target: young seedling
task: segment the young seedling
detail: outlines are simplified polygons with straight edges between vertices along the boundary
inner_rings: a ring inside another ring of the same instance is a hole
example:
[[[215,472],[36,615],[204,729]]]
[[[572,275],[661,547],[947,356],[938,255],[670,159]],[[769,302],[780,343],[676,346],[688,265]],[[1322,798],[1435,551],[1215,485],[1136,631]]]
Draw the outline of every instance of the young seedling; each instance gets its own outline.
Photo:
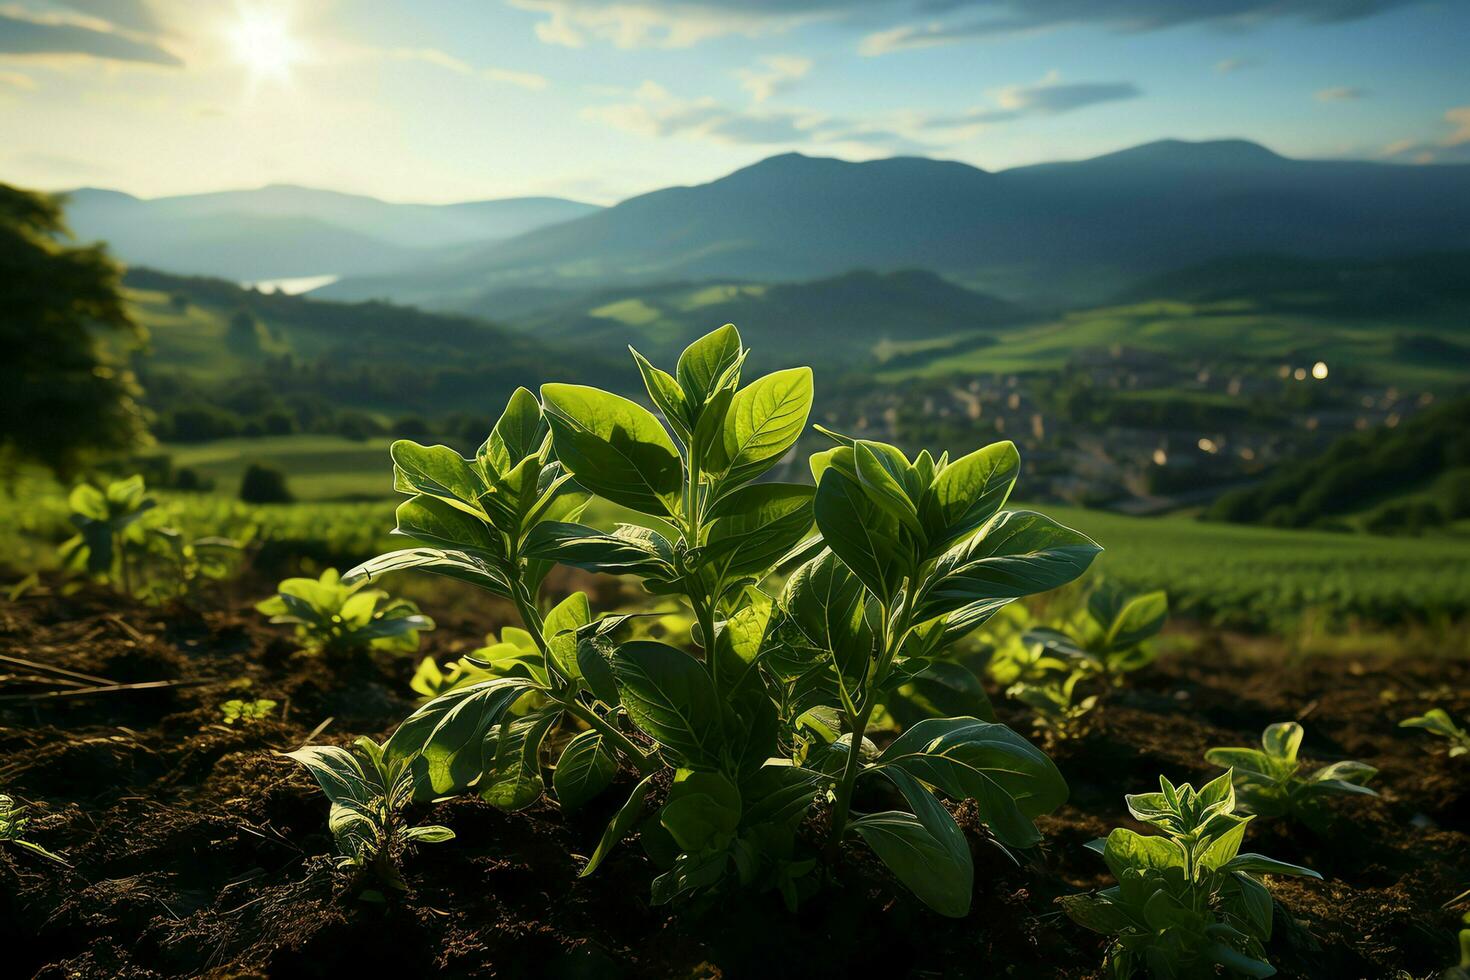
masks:
[[[67,500],[72,511],[71,520],[80,532],[60,547],[63,564],[83,566],[87,573],[95,577],[108,576],[127,594],[133,594],[133,559],[131,552],[143,544],[144,536],[138,521],[156,506],[156,501],[148,495],[141,474],[122,480],[110,482],[104,488],[84,483],[73,488]]]
[[[349,583],[340,578],[336,569],[326,569],[319,578],[289,578],[280,583],[279,594],[257,604],[258,611],[271,617],[271,623],[295,625],[295,636],[305,651],[330,657],[337,657],[361,651],[378,651],[390,653],[412,653],[419,648],[420,633],[434,628],[433,620],[421,613],[412,601],[392,598],[386,591],[362,588],[361,580]]]
[[[384,756],[383,747],[364,736],[353,742],[357,752],[335,746],[309,746],[284,755],[307,767],[330,802],[328,824],[338,848],[337,865],[353,873],[353,890],[367,900],[381,900],[381,893],[364,887],[371,879],[384,886],[400,891],[406,888],[399,869],[402,852],[411,843],[439,843],[454,839],[453,831],[438,825],[409,826],[401,812],[412,800],[413,780],[405,765],[390,763]]]
[[[1424,715],[1402,720],[1398,727],[1423,729],[1436,736],[1446,739],[1448,743],[1448,757],[1453,758],[1470,753],[1470,731],[1456,724],[1444,709],[1429,709]]]
[[[247,725],[268,719],[277,706],[277,702],[270,699],[257,699],[253,700],[231,699],[220,705],[221,721],[227,725]]]
[[[1321,878],[1315,871],[1240,850],[1250,816],[1236,815],[1232,773],[1227,772],[1196,791],[1190,784],[1176,786],[1161,776],[1159,792],[1125,796],[1131,815],[1161,832],[1146,836],[1121,827],[1088,846],[1101,855],[1118,884],[1102,891],[1060,899],[1066,912],[1076,923],[1111,938],[1104,969],[1119,980],[1144,973],[1159,980],[1219,976],[1265,978],[1277,972],[1266,962],[1264,947],[1272,932],[1273,901],[1261,875],[1291,875]]]
[[[0,842],[11,844],[64,866],[71,867],[65,859],[33,841],[27,840],[25,836],[30,819],[27,815],[28,808],[8,795],[0,794]]]
[[[1302,726],[1294,721],[1268,725],[1262,736],[1260,749],[1245,747],[1212,748],[1204,756],[1210,763],[1233,771],[1237,797],[1244,809],[1258,816],[1268,818],[1286,818],[1300,822],[1320,833],[1328,832],[1332,823],[1332,812],[1325,803],[1329,797],[1345,795],[1379,795],[1365,785],[1377,772],[1376,768],[1357,761],[1341,761],[1305,773],[1297,755],[1304,733]]]
[[[1109,583],[1102,583],[1089,594],[1086,605],[1055,628],[1038,628],[1027,632],[1025,641],[1043,646],[1051,654],[1071,661],[1081,669],[1091,672],[1114,684],[1121,683],[1123,675],[1143,668],[1157,659],[1157,651],[1149,641],[1162,630],[1168,615],[1167,594],[1161,591],[1138,595],[1128,595]]]

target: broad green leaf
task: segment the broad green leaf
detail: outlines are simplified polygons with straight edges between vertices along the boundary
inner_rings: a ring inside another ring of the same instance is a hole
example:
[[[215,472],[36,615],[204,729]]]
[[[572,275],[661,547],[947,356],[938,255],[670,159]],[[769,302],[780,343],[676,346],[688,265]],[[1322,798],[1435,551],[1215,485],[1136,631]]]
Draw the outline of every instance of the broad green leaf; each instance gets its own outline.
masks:
[[[973,883],[973,865],[962,834],[957,845],[950,835],[941,840],[915,815],[898,811],[885,811],[866,815],[851,822],[850,829],[861,837],[902,883],[919,898],[940,914],[956,918],[964,917],[969,912]]]
[[[594,729],[580,733],[569,742],[563,751],[553,773],[553,785],[558,801],[563,809],[570,810],[582,807],[606,789],[615,777],[618,767],[616,755],[605,743],[603,736]]]
[[[389,447],[394,466],[394,489],[400,492],[426,494],[444,499],[473,514],[483,513],[479,499],[488,488],[485,482],[456,451],[446,446],[423,446],[409,440],[397,440]]]
[[[655,516],[673,515],[678,509],[682,478],[682,462],[666,430],[650,412],[628,399],[591,387],[565,384],[548,384],[542,386],[542,396],[558,459],[584,488],[609,500]]]
[[[976,716],[986,721],[995,721],[993,708],[980,678],[964,664],[950,660],[935,660],[924,665],[923,669],[909,676],[898,690],[899,699],[887,703],[888,711],[909,726],[926,717]]]
[[[1274,723],[1266,728],[1262,736],[1262,746],[1269,755],[1289,764],[1296,762],[1298,750],[1304,735],[1304,731],[1301,725],[1295,722]]]
[[[615,533],[610,534],[585,525],[547,521],[534,527],[527,536],[522,552],[528,558],[551,560],[589,571],[615,575],[630,574],[668,580],[674,576],[673,549],[657,532],[620,526]]]
[[[722,706],[706,670],[699,662],[678,649],[653,641],[634,641],[622,645],[614,656],[612,665],[622,702],[634,724],[663,746],[691,764],[713,767],[721,765],[723,743]]]
[[[713,510],[706,543],[697,555],[700,565],[711,568],[727,579],[748,575],[761,575],[803,538],[812,525],[812,505],[815,489],[806,485],[763,483],[742,487],[721,500]]]
[[[797,440],[806,424],[813,398],[813,379],[811,369],[803,367],[775,372],[758,379],[736,393],[726,415],[722,438],[723,460],[728,463],[724,478],[731,482],[749,481],[776,464]]]
[[[765,824],[794,828],[802,822],[816,798],[823,778],[819,773],[795,765],[772,763],[763,766],[745,777],[739,787],[744,801],[740,827],[747,829]]]
[[[439,497],[423,494],[418,494],[400,503],[396,510],[396,533],[434,547],[475,553],[493,560],[501,560],[504,549],[482,518],[475,516]]]
[[[697,414],[714,391],[716,384],[739,359],[742,349],[740,336],[734,325],[727,324],[696,340],[684,350],[677,362],[676,374],[692,416]]]
[[[1159,632],[1167,618],[1168,610],[1167,594],[1163,590],[1128,598],[1108,625],[1105,641],[1109,649],[1121,649],[1138,644]]]
[[[537,801],[543,790],[539,752],[544,735],[561,714],[561,708],[557,708],[501,723],[486,749],[487,761],[486,771],[477,788],[480,797],[497,808],[508,812],[522,809]]]
[[[1259,750],[1241,747],[1222,747],[1206,750],[1205,759],[1213,765],[1235,770],[1238,775],[1248,776],[1252,775],[1265,779],[1271,779],[1270,773],[1273,767],[1271,758],[1265,753]]]
[[[898,768],[934,786],[955,800],[975,799],[982,818],[1003,843],[1018,848],[1031,847],[1041,839],[1031,820],[1056,809],[1067,797],[1067,785],[1051,760],[1031,743],[1007,727],[973,718],[942,718],[921,720],[893,741],[878,758],[879,766]]]
[[[739,825],[742,810],[740,793],[728,777],[718,772],[685,772],[676,777],[667,801],[660,813],[660,822],[685,852],[696,852],[710,848],[727,846]]]
[[[577,661],[578,630],[591,623],[591,613],[589,601],[585,593],[579,591],[571,594],[549,612],[544,620],[542,633],[550,654],[556,664],[569,676],[575,678],[581,676]]]
[[[1219,869],[1233,859],[1237,854],[1249,822],[1242,820],[1210,842],[1199,855],[1199,865],[1211,870]]]
[[[1121,881],[1126,869],[1140,870],[1147,869],[1162,873],[1170,869],[1183,869],[1185,865],[1185,854],[1180,845],[1167,837],[1141,835],[1125,828],[1116,828],[1108,836],[1104,846],[1103,857],[1115,878]]]
[[[343,581],[349,584],[368,582],[391,572],[416,569],[442,575],[472,584],[503,597],[510,598],[511,587],[503,572],[467,553],[431,548],[415,548],[386,553],[361,564],[348,572]]]
[[[925,533],[918,516],[918,505],[926,488],[914,467],[898,449],[888,444],[864,440],[855,443],[853,460],[859,484],[874,502],[897,519],[915,535],[916,539],[922,539]]]
[[[1319,873],[1306,867],[1292,864],[1254,853],[1244,853],[1236,856],[1220,867],[1222,871],[1241,872],[1253,874],[1271,874],[1308,877],[1318,879],[1322,877]]]
[[[1005,505],[1019,473],[1020,459],[1014,443],[1007,441],[987,446],[949,463],[938,475],[921,505],[921,515],[932,542],[940,548],[967,535],[985,524]]]
[[[1069,918],[1091,931],[1106,935],[1118,935],[1136,927],[1136,923],[1124,908],[1098,894],[1081,894],[1061,897],[1060,902]]]
[[[507,407],[478,453],[478,457],[487,463],[490,471],[486,473],[487,478],[508,473],[524,460],[539,453],[548,431],[540,404],[534,394],[522,387],[516,389],[509,400]]]
[[[607,826],[598,844],[579,877],[586,877],[592,874],[612,850],[633,828],[641,816],[645,800],[653,784],[654,774],[650,774],[637,784],[627,800],[619,809]]]
[[[403,836],[406,841],[418,843],[438,843],[450,841],[455,838],[454,832],[448,828],[438,825],[424,825],[404,830]]]
[[[1062,526],[1041,515],[1028,512],[1001,512],[972,538],[948,550],[936,562],[934,571],[921,594],[917,622],[953,612],[978,601],[1013,599],[1054,589],[1080,576],[1102,549],[1086,535]],[[821,496],[818,492],[819,526]]]
[[[634,359],[650,398],[663,415],[665,419],[687,445],[692,435],[692,413],[681,388],[676,378],[653,365],[635,349],[630,346],[629,350]]]
[[[382,787],[373,785],[358,759],[350,750],[335,745],[305,747],[283,755],[300,763],[308,769],[330,802],[353,801],[364,804],[382,794]]]
[[[414,777],[415,799],[423,801],[465,790],[487,770],[487,735],[507,714],[516,701],[537,686],[523,678],[497,678],[450,692],[423,705],[403,721],[384,746],[384,760],[392,771],[407,763]]]
[[[898,588],[903,572],[899,522],[870,499],[858,483],[834,467],[822,472],[814,503],[814,519],[827,545],[874,595],[885,601],[890,601]]]

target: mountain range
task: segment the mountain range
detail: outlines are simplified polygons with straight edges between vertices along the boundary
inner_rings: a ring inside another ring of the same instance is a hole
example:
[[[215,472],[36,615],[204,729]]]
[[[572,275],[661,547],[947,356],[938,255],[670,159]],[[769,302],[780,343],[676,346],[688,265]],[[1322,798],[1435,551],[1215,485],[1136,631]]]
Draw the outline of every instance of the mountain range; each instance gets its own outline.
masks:
[[[1202,262],[1252,253],[1337,261],[1470,248],[1470,166],[1288,159],[1252,142],[1164,140],[1081,161],[1032,165],[994,172],[951,161],[906,156],[858,163],[792,154],[777,155],[702,185],[660,189],[605,208],[554,198],[525,198],[435,206],[403,204],[289,186],[148,200],[88,188],[73,193],[68,216],[81,239],[106,238],[125,261],[174,271],[218,275],[238,281],[319,275],[340,277],[317,292],[326,299],[381,299],[502,320],[529,301],[624,287],[699,282],[794,282],[838,277],[854,270],[928,270],[951,282],[1036,309],[1057,309],[1107,299],[1145,280]]]
[[[480,246],[597,211],[596,205],[552,197],[528,197],[437,205],[391,203],[368,197],[290,185],[271,185],[258,189],[145,199],[115,191],[85,188],[68,193],[67,221],[80,240],[107,240],[117,255],[129,264],[148,265],[178,273],[221,276],[235,281],[373,274],[430,262],[470,243]]]
[[[910,157],[856,163],[791,154],[775,156],[704,185],[660,189],[597,212],[481,247],[471,247],[430,267],[338,282],[323,293],[338,298],[383,297],[414,304],[495,315],[495,293],[508,288],[635,283],[726,278],[768,281],[812,280],[853,270],[928,269],[966,286],[1034,306],[1057,307],[1103,299],[1141,279],[1220,256],[1265,251],[1315,258],[1358,257],[1470,247],[1470,165],[1411,166],[1368,162],[1288,159],[1254,143],[1233,140],[1193,143],[1169,140],[1077,162],[1033,165],[992,173],[962,163]]]

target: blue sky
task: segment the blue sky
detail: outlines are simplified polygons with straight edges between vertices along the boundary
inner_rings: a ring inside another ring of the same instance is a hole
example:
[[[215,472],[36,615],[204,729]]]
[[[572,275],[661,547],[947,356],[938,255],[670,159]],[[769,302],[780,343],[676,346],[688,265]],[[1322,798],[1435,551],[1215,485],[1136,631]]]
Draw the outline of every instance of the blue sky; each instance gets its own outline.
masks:
[[[0,181],[56,189],[89,184],[151,196],[290,182],[405,200],[438,201],[554,193],[606,203],[660,186],[709,180],[766,156],[791,150],[857,160],[908,153],[957,159],[990,169],[1099,154],[1157,138],[1248,137],[1290,156],[1380,159],[1403,163],[1470,162],[1470,3],[1458,0],[593,0],[0,0]]]

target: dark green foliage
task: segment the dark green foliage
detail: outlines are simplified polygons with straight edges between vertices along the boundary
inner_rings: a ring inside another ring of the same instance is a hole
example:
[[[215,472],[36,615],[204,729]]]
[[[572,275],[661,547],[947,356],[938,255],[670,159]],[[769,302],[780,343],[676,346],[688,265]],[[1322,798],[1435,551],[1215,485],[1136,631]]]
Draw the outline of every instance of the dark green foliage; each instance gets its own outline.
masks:
[[[1470,467],[1470,396],[1432,406],[1395,427],[1343,436],[1319,457],[1282,465],[1263,485],[1225,494],[1209,509],[1210,518],[1245,523],[1267,523],[1283,526],[1307,526],[1325,516],[1351,514],[1391,496],[1420,489],[1444,472]],[[1417,520],[1423,527],[1424,515],[1407,513],[1389,523],[1400,527]]]
[[[486,678],[464,685],[421,669],[419,689],[433,696],[388,739],[385,758],[408,765],[421,800],[471,790],[502,809],[526,807],[544,792],[543,756],[556,756],[552,786],[564,807],[581,806],[607,787],[619,755],[646,777],[617,812],[583,873],[591,873],[622,838],[636,831],[661,872],[651,885],[654,903],[691,898],[733,884],[779,891],[791,907],[813,889],[818,855],[803,852],[797,832],[818,797],[834,799],[829,856],[850,838],[864,840],[906,885],[943,915],[963,916],[969,908],[974,870],[965,838],[942,800],[972,801],[993,835],[1007,847],[1026,848],[1040,840],[1033,820],[1062,803],[1067,787],[1048,758],[1019,735],[970,713],[989,711],[982,692],[941,669],[935,658],[1013,599],[1058,587],[1082,573],[1100,549],[1089,539],[1037,514],[1002,510],[1020,466],[1015,446],[1001,442],[955,460],[922,452],[913,460],[884,443],[846,440],[811,460],[819,486],[759,481],[801,437],[814,395],[810,369],[779,370],[742,385],[747,349],[729,324],[689,344],[671,374],[634,352],[634,361],[663,420],[635,401],[586,385],[545,384],[540,399],[520,390],[472,460],[446,447],[394,443],[395,488],[412,496],[399,507],[397,531],[418,546],[379,557],[348,573],[351,582],[402,569],[423,569],[475,584],[517,605],[528,642],[466,658]],[[681,599],[693,628],[658,641],[628,636],[628,615],[595,617],[583,592],[546,611],[539,588],[552,563],[641,579],[646,591]],[[927,707],[955,705],[955,717],[926,712],[881,754],[864,737],[873,714],[902,689]],[[591,493],[640,512],[648,524],[601,529],[576,523]],[[895,787],[908,809],[855,814],[850,807],[859,778]],[[643,816],[655,773],[674,769],[653,815]],[[796,565],[779,596],[766,591],[768,579]]]
[[[1241,747],[1212,748],[1205,753],[1206,761],[1233,771],[1237,797],[1247,811],[1264,818],[1285,818],[1300,822],[1321,834],[1331,830],[1333,815],[1326,802],[1330,797],[1355,794],[1375,796],[1376,792],[1365,786],[1378,773],[1374,767],[1355,761],[1341,761],[1304,773],[1297,753],[1305,731],[1299,723],[1287,722],[1270,725],[1262,734],[1260,749]]]
[[[114,348],[141,343],[144,334],[128,314],[120,293],[120,271],[102,246],[77,247],[61,243],[67,233],[58,199],[0,184],[0,352],[0,469],[11,471],[21,461],[35,461],[65,475],[71,473],[85,454],[124,453],[146,442],[147,432],[138,402],[141,391],[130,371],[113,355]]]
[[[280,468],[266,464],[253,462],[249,464],[242,475],[238,499],[246,503],[263,504],[288,503],[294,499],[287,485],[286,474]]]

